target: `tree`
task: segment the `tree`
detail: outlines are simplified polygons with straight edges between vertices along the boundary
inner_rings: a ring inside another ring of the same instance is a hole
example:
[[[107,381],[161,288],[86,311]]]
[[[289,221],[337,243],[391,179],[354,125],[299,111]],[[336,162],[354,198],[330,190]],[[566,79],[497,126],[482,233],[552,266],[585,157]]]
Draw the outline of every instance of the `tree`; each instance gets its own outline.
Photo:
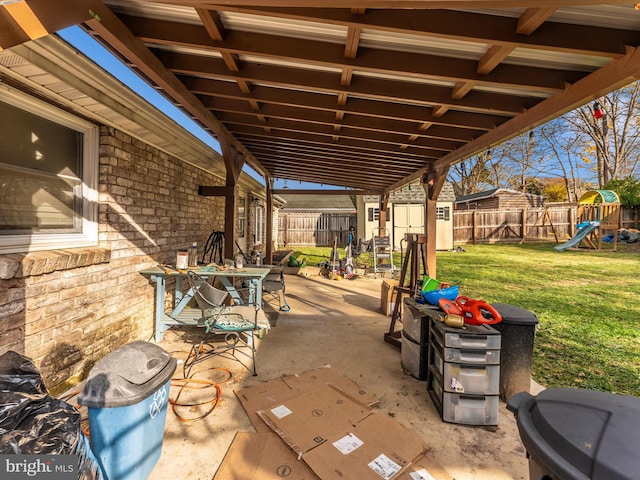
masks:
[[[559,118],[542,125],[537,129],[547,157],[553,166],[550,170],[552,175],[562,179],[565,189],[566,200],[577,202],[581,194],[589,174],[589,169],[592,163],[590,157],[581,155],[578,136],[566,134],[567,126],[565,118]]]
[[[636,207],[640,206],[640,180],[632,176],[628,176],[624,178],[611,180],[604,185],[603,184],[603,189],[611,190],[616,192],[620,198],[621,205],[631,207]]]
[[[555,183],[544,186],[543,193],[547,202],[562,202],[567,200],[567,191],[565,185],[561,183]]]
[[[492,154],[490,149],[452,166],[449,171],[448,180],[452,183],[455,193],[460,196],[473,194],[488,188],[492,185],[491,179],[492,179],[491,167],[492,163]]]
[[[636,81],[628,86],[613,92],[599,99],[596,103],[583,106],[564,116],[572,132],[579,139],[580,147],[584,156],[594,158],[598,185],[605,185],[608,181],[634,174],[638,167],[640,151],[640,132],[638,119],[639,107],[640,82]],[[596,113],[595,106],[599,107],[600,114]]]

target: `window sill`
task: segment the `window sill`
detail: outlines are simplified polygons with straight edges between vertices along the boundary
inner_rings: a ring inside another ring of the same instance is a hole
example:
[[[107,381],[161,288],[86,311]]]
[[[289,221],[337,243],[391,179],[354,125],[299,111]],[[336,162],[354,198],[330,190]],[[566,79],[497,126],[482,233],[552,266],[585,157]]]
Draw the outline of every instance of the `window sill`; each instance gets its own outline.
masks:
[[[21,278],[46,274],[58,271],[74,269],[102,263],[109,263],[111,254],[110,250],[102,248],[79,248],[75,249],[64,249],[32,252],[25,254],[14,254],[0,255],[0,280],[6,280],[14,278]]]

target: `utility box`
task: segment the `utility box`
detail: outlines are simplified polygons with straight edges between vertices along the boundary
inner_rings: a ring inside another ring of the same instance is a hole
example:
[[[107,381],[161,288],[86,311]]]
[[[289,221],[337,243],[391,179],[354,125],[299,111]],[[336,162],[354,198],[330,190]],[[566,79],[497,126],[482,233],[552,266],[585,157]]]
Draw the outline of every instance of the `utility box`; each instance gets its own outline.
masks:
[[[93,367],[78,398],[79,404],[88,407],[89,428],[91,448],[108,480],[146,480],[160,457],[165,425],[171,378],[176,368],[176,360],[162,348],[149,342],[137,341],[123,346],[107,355]]]

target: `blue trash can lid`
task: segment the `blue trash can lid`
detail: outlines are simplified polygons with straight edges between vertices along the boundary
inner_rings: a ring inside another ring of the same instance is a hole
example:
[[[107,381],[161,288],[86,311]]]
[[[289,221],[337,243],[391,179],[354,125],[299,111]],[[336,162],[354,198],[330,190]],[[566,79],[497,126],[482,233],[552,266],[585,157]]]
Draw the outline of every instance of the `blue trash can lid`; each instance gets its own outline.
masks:
[[[491,305],[502,317],[502,322],[506,324],[533,325],[538,324],[539,322],[535,314],[525,309],[513,305],[502,303],[492,303]]]
[[[151,395],[170,379],[176,368],[177,362],[170,354],[157,345],[142,341],[135,341],[119,348],[108,354],[95,364],[89,374],[82,391],[78,398],[79,404],[95,408],[128,406],[136,403]]]

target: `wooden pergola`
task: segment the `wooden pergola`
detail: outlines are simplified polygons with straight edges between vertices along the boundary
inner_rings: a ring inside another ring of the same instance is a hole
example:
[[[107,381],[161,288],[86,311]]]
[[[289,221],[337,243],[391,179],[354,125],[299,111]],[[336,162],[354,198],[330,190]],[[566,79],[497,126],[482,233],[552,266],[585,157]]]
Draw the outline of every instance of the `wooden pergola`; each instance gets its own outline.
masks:
[[[397,0],[316,1],[302,0],[228,0],[221,2],[198,0],[61,0],[25,0],[0,3],[0,49],[6,49],[78,24],[219,140],[226,168],[225,187],[201,186],[200,194],[226,197],[225,214],[234,218],[238,176],[246,163],[266,177],[267,211],[271,216],[274,178],[328,184],[352,189],[324,193],[379,194],[382,227],[390,192],[419,179],[426,191],[426,230],[429,273],[435,275],[435,203],[449,166],[602,96],[637,79],[640,72],[640,11],[629,1],[562,0]],[[272,220],[267,217],[267,260],[271,259]],[[234,239],[233,222],[227,222],[226,238]]]

